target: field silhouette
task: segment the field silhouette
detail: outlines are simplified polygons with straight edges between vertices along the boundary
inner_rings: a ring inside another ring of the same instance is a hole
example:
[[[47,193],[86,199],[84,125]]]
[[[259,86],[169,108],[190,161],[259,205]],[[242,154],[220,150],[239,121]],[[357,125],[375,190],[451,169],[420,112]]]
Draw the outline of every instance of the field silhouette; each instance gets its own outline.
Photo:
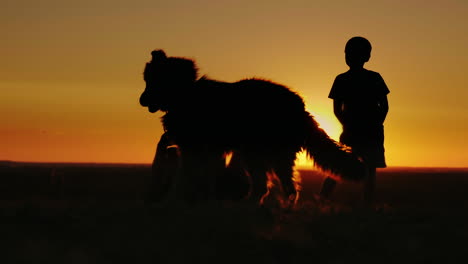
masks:
[[[332,202],[318,204],[313,198],[318,191],[324,176],[315,171],[300,171],[302,179],[301,202],[296,210],[259,209],[240,202],[220,201],[209,202],[192,207],[147,208],[143,206],[143,199],[151,177],[151,165],[87,164],[45,164],[2,162],[0,168],[0,229],[3,253],[1,257],[2,263],[245,263],[340,263],[349,262],[372,263],[451,263],[466,258],[463,250],[468,236],[467,220],[468,198],[466,191],[468,180],[468,169],[418,168],[387,168],[379,171],[377,189],[377,210],[361,209],[361,185],[343,182],[337,188]]]

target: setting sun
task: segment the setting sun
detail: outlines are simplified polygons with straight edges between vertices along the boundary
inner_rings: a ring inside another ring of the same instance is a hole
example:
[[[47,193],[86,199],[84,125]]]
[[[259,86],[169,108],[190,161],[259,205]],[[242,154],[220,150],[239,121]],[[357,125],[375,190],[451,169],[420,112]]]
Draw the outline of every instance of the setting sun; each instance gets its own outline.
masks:
[[[316,120],[319,124],[322,129],[324,129],[331,138],[337,141],[339,141],[339,137],[341,133],[341,126],[339,122],[333,114],[333,110],[325,111],[318,111],[320,110],[315,111],[309,110],[315,118]]]
[[[320,127],[325,130],[329,137],[339,142],[339,137],[341,133],[341,126],[339,122],[333,114],[333,110],[325,111],[327,110],[319,111],[321,110],[314,111],[307,109],[314,117],[317,122],[318,122]],[[309,159],[304,151],[297,154],[296,165],[299,168],[309,169],[313,168],[313,161]]]

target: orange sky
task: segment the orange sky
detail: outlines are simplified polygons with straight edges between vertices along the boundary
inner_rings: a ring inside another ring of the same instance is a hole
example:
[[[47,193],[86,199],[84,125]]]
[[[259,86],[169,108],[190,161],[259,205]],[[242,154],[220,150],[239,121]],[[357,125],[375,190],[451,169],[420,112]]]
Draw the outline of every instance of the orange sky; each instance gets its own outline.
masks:
[[[0,160],[35,161],[148,163],[152,161],[156,144],[162,132],[158,114],[151,114],[137,103],[144,86],[142,71],[152,49],[163,48],[169,55],[195,58],[202,73],[219,80],[232,81],[252,76],[266,78],[284,84],[297,91],[304,97],[307,106],[333,138],[338,139],[340,127],[332,112],[332,101],[327,98],[334,76],[348,69],[344,61],[344,45],[351,36],[360,35],[369,39],[373,45],[372,58],[364,67],[381,73],[391,92],[388,97],[390,109],[386,122],[386,157],[389,166],[468,167],[468,91],[467,87],[468,51],[468,2],[460,0],[436,1],[402,1],[398,0],[370,1],[292,0],[286,1],[220,0],[182,1],[135,0],[131,1],[101,0],[62,1],[44,0],[20,0],[3,3],[0,12],[0,30],[2,37],[0,44]]]

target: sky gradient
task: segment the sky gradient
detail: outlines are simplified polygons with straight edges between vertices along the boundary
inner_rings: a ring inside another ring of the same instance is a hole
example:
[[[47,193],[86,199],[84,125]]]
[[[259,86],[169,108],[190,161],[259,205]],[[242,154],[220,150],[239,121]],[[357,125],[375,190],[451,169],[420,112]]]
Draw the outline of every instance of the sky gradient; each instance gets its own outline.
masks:
[[[366,37],[373,45],[372,56],[365,68],[380,72],[390,90],[388,97],[390,109],[385,124],[385,141],[387,164],[391,166],[468,167],[468,78],[468,2],[463,0],[433,1],[364,1],[298,1],[206,0],[196,1],[112,0],[51,1],[18,0],[4,2],[0,11],[0,30],[2,37],[0,44],[0,160],[63,162],[102,162],[151,163],[162,129],[159,119],[161,113],[151,114],[137,102],[145,85],[141,73],[152,49],[164,49],[169,56],[181,56],[195,59],[202,74],[218,80],[233,81],[250,77],[264,78],[286,85],[303,96],[307,107],[331,136],[337,140],[342,129],[333,114],[332,100],[327,98],[335,76],[347,70],[344,58],[344,45],[349,38],[357,35]]]

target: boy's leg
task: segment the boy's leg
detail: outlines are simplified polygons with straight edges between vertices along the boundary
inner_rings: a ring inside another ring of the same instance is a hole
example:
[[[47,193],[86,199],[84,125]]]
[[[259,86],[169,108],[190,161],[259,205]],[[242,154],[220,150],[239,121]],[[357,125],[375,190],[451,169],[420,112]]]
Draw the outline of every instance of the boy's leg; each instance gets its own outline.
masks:
[[[323,198],[328,199],[330,197],[336,186],[337,182],[333,179],[330,177],[328,177],[323,181],[319,195]]]
[[[374,202],[375,198],[376,178],[376,168],[374,167],[370,167],[368,171],[368,174],[364,181],[364,185],[363,196],[364,202],[366,205],[370,205]]]

